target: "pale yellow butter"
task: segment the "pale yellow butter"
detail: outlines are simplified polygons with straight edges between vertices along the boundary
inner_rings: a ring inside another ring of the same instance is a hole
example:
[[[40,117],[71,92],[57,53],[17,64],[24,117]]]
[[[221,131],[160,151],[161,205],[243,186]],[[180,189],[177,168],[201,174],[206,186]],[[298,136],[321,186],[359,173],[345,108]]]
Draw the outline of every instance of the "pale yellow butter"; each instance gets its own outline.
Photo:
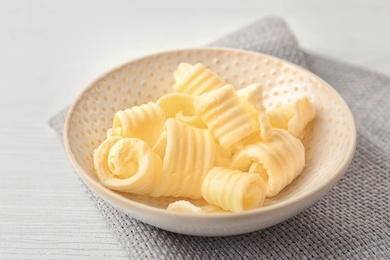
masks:
[[[258,174],[245,172],[222,167],[214,167],[207,175],[202,184],[202,197],[209,203],[233,212],[239,212],[260,207],[263,203],[266,195],[266,186],[264,181]]]
[[[162,167],[162,161],[157,155],[153,153],[147,143],[139,139],[133,138],[125,138],[117,136],[113,136],[107,138],[94,152],[94,165],[97,176],[103,185],[111,189],[125,192],[129,192],[137,194],[149,194],[156,186],[160,179]]]
[[[315,115],[315,109],[313,105],[307,97],[303,97],[294,101],[283,105],[274,110],[270,111],[267,113],[272,126],[278,128],[286,129],[294,136],[299,137],[307,124],[314,119]]]
[[[185,200],[180,200],[169,204],[167,208],[167,210],[179,212],[194,213],[201,213],[203,212],[201,208],[196,206],[190,202]]]
[[[129,109],[121,110],[116,113],[113,122],[113,126],[111,132],[109,132],[109,135],[116,135],[124,137],[137,138],[145,141],[152,147],[158,138],[161,132],[165,122],[165,118],[164,111],[156,104],[151,102],[139,106],[135,106]]]
[[[229,212],[217,206],[209,204],[204,205],[200,206],[197,206],[190,202],[185,200],[180,200],[169,204],[167,208],[167,210],[178,212],[195,213],[225,213]]]
[[[156,197],[161,196],[166,196],[183,197],[197,199],[201,198],[201,184],[206,175],[214,165],[216,153],[216,147],[214,138],[207,129],[199,129],[185,124],[171,118],[166,121],[164,133],[153,149],[163,156],[163,164],[161,178],[155,190],[152,191],[151,195]],[[164,152],[161,152],[163,145],[165,144]]]
[[[216,73],[210,70],[200,63],[198,63],[193,66],[189,67],[188,64],[180,65],[179,66],[175,73],[176,82],[172,89],[177,90],[175,91],[194,95],[198,95],[209,92],[213,90],[217,89],[226,84],[226,82],[219,77]]]
[[[195,127],[200,128],[208,128],[200,119],[195,113],[194,104],[194,96],[184,93],[171,93],[163,96],[157,100],[156,104],[160,106],[164,112],[166,118],[174,118],[182,122]]]
[[[271,137],[266,140],[261,140],[254,143],[247,144],[243,150],[237,152],[232,158],[232,166],[242,171],[257,172],[263,177],[267,187],[266,192],[267,197],[271,197],[277,195],[280,191],[294,180],[302,171],[305,165],[305,154],[304,147],[300,140],[291,135],[290,133],[283,129],[274,129]]]
[[[147,194],[154,197],[165,196],[179,197],[179,200],[170,204],[167,209],[175,212],[206,213],[239,212],[261,207],[266,197],[275,196],[295,179],[302,171],[305,165],[305,153],[303,145],[299,139],[305,127],[315,116],[315,108],[307,97],[283,105],[272,111],[267,111],[263,103],[263,92],[261,84],[252,84],[238,91],[231,85],[226,84],[217,74],[201,64],[180,63],[174,73],[176,82],[173,87],[177,92],[165,95],[156,101],[119,111],[115,115],[112,128],[107,131],[107,138],[94,152],[94,163],[96,174],[103,185],[114,190],[139,194]],[[180,199],[187,198],[195,202],[204,201],[203,205]]]
[[[220,145],[228,150],[233,145],[243,140],[259,129],[259,122],[256,113],[252,113],[240,100],[235,91],[234,87],[231,85],[227,85],[211,92],[196,97],[194,102],[195,112],[206,125],[218,140]]]
[[[179,63],[179,64],[174,72],[174,77],[176,81],[176,82],[180,80],[185,75],[190,71],[193,66],[192,64],[184,62]]]
[[[237,91],[237,94],[245,104],[250,108],[247,109],[251,110],[251,113],[256,113],[258,117],[260,129],[260,137],[263,139],[267,139],[271,137],[272,133],[272,126],[266,114],[266,109],[263,103],[263,90],[261,84],[256,83],[248,86],[242,89]]]

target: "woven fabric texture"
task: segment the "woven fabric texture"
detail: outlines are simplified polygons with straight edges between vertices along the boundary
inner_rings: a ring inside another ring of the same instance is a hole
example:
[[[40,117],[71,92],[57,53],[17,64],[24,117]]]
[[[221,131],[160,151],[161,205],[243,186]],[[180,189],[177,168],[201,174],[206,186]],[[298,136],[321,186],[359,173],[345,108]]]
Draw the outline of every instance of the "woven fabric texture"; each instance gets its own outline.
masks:
[[[271,54],[307,68],[331,84],[343,97],[351,108],[356,120],[358,132],[358,141],[356,154],[351,165],[345,175],[329,193],[309,208],[298,215],[280,224],[267,229],[239,236],[209,238],[180,235],[161,230],[138,221],[118,211],[106,203],[83,184],[85,190],[101,213],[117,240],[132,259],[311,259],[390,259],[390,101],[390,78],[371,71],[302,51],[299,47],[296,39],[282,19],[273,17],[261,20],[210,44],[212,46],[239,48]],[[67,108],[50,119],[50,126],[62,137],[62,130]]]

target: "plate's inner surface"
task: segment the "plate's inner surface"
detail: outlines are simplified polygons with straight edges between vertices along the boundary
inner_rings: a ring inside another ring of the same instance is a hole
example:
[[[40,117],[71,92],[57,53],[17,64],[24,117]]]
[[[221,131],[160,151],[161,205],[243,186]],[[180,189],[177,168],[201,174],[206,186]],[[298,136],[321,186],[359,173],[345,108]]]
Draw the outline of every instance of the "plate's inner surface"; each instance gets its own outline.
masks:
[[[348,108],[340,97],[320,80],[310,74],[292,65],[265,55],[239,51],[217,50],[187,50],[167,53],[149,57],[127,64],[98,80],[88,89],[83,93],[80,99],[76,101],[73,113],[70,118],[68,137],[71,151],[81,167],[99,183],[94,173],[92,153],[105,138],[107,130],[111,127],[113,117],[118,110],[124,109],[151,101],[156,101],[161,95],[171,92],[174,82],[173,73],[178,63],[183,62],[193,63],[200,62],[217,73],[227,82],[239,89],[253,83],[262,83],[264,90],[264,98],[267,109],[271,109],[280,104],[308,94],[316,109],[316,119],[307,126],[302,140],[306,151],[306,166],[302,174],[280,193],[275,197],[266,199],[265,206],[285,200],[309,191],[321,183],[333,178],[344,158],[346,153],[350,150],[353,142],[351,134],[354,126],[353,119],[350,114]],[[121,194],[127,198],[157,207],[164,208],[176,198],[155,198],[130,194]]]

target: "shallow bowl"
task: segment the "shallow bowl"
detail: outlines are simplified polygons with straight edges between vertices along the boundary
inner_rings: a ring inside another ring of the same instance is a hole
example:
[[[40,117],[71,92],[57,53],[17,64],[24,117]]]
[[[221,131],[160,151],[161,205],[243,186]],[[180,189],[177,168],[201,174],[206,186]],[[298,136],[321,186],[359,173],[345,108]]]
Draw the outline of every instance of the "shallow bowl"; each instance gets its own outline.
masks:
[[[314,203],[333,187],[342,176],[353,158],[356,142],[356,129],[352,113],[342,97],[327,83],[307,70],[288,62],[269,55],[234,49],[201,48],[169,51],[150,55],[124,64],[99,77],[80,94],[69,110],[64,129],[64,139],[67,152],[75,169],[84,182],[95,192],[114,207],[145,223],[177,233],[204,236],[222,236],[240,234],[263,229],[281,222],[297,214]],[[158,99],[162,95],[172,92],[174,70],[180,62],[196,63],[200,62],[217,73],[227,82],[239,89],[253,83],[261,83],[264,88],[264,98],[267,109],[273,108],[280,104],[305,95],[310,96],[316,108],[316,118],[306,127],[302,141],[306,152],[306,166],[300,176],[275,197],[266,199],[265,205],[260,208],[240,213],[210,214],[195,214],[174,212],[166,210],[167,205],[177,199],[164,197],[156,198],[113,191],[103,186],[94,173],[93,160],[93,152],[105,138],[107,130],[111,127],[113,118],[117,111]]]

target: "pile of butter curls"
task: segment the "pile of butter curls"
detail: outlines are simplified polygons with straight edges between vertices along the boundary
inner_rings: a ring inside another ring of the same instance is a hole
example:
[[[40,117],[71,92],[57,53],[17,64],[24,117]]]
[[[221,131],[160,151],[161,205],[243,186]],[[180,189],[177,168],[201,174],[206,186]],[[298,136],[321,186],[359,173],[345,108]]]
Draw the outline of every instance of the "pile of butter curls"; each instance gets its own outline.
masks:
[[[253,84],[236,91],[234,87],[223,80],[214,72],[199,63],[193,65],[181,62],[174,73],[176,82],[173,87],[175,92],[165,95],[156,101],[119,111],[115,115],[112,128],[108,130],[107,137],[94,152],[94,166],[100,182],[109,189],[155,197],[168,196],[179,198],[168,206],[168,210],[198,213],[225,212],[240,212],[261,207],[266,197],[273,197],[294,180],[302,171],[305,165],[305,149],[299,138],[305,127],[315,116],[315,108],[306,96],[282,105],[268,112],[263,104],[263,93],[261,84]],[[196,200],[204,201],[203,206],[197,206],[189,201]]]

